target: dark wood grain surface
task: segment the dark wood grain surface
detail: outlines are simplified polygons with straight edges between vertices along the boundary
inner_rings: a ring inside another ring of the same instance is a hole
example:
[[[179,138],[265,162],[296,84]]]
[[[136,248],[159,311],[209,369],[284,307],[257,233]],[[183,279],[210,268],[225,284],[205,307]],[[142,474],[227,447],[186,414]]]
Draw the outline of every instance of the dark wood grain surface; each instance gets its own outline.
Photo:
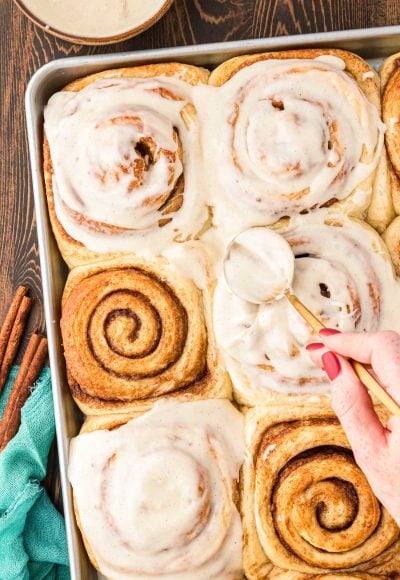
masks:
[[[165,17],[151,29],[134,39],[107,47],[92,47],[73,45],[57,40],[33,25],[19,11],[11,0],[0,0],[0,82],[1,86],[0,205],[0,322],[3,318],[7,307],[17,286],[22,283],[29,285],[35,298],[35,307],[30,320],[30,328],[44,328],[39,261],[34,211],[31,187],[24,114],[24,93],[27,82],[35,70],[48,61],[61,57],[211,42],[335,30],[400,24],[400,0],[177,0]],[[53,497],[60,506],[60,492],[57,474],[57,456],[54,448],[49,459],[49,475],[46,483]]]

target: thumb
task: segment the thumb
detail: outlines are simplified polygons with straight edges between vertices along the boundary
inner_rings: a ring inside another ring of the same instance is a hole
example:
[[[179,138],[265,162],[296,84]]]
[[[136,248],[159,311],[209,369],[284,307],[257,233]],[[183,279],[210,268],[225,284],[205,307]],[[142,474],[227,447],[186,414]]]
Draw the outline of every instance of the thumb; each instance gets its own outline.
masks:
[[[322,357],[323,367],[331,383],[332,391],[332,406],[344,429],[357,461],[361,467],[368,469],[368,465],[373,465],[373,458],[381,452],[386,443],[386,430],[380,421],[374,409],[370,395],[364,386],[359,380],[348,361],[344,358],[328,350]]]

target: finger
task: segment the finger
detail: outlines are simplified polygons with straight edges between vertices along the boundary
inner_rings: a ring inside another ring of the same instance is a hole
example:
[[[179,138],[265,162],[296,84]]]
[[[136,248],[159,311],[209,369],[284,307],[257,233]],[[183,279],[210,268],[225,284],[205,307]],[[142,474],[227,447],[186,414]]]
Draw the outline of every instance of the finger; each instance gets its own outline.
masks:
[[[396,416],[391,416],[387,422],[386,427],[387,431],[388,431],[397,435],[400,437],[400,417]]]
[[[322,358],[324,368],[331,383],[332,391],[332,406],[344,429],[357,461],[363,469],[367,470],[369,465],[374,465],[373,457],[382,452],[386,444],[386,430],[380,421],[374,409],[371,398],[366,389],[359,380],[348,361],[329,350]]]
[[[321,368],[323,367],[322,358],[323,354],[327,352],[328,348],[322,343],[311,343],[305,347],[312,362],[317,366]]]
[[[380,382],[397,402],[400,402],[400,386],[399,382],[400,372],[400,335],[393,331],[385,331],[377,333],[340,333],[329,335],[321,334],[321,339],[328,348],[343,356],[354,359],[366,364],[370,364],[378,377]]]
[[[357,332],[349,332],[341,333],[332,329],[322,329],[320,332],[321,341],[331,349],[343,356],[348,357],[363,363],[372,364],[374,356],[378,353],[386,357],[392,357],[400,354],[400,335],[393,331],[385,331],[373,333],[365,332],[355,333]]]

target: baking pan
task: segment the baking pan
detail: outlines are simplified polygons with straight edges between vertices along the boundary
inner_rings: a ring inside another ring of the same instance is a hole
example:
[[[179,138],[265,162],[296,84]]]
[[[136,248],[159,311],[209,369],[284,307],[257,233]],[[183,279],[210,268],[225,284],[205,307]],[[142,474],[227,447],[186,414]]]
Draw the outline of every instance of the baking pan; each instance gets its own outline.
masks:
[[[168,61],[179,61],[211,68],[233,56],[249,53],[296,48],[334,47],[350,50],[368,59],[373,66],[378,67],[384,58],[400,50],[400,26],[388,27],[272,38],[164,49],[138,51],[104,55],[67,58],[53,61],[40,68],[33,76],[26,90],[26,114],[40,257],[45,312],[54,398],[55,416],[63,498],[72,580],[96,579],[97,574],[87,559],[75,521],[72,507],[71,492],[67,477],[69,439],[78,433],[82,421],[82,417],[70,394],[65,375],[65,368],[59,323],[61,297],[67,274],[67,269],[59,253],[51,230],[47,209],[42,170],[42,131],[43,109],[50,96],[69,82],[83,76],[110,68]]]

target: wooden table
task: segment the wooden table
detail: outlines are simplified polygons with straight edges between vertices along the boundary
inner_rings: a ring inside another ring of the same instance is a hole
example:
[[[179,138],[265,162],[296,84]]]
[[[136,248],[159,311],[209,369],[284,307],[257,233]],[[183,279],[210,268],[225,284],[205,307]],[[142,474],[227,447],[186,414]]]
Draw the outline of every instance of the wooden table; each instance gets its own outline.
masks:
[[[134,39],[107,47],[90,47],[73,45],[57,40],[33,25],[20,13],[11,0],[0,0],[0,28],[1,40],[0,63],[1,94],[0,201],[0,322],[4,317],[7,306],[17,286],[22,283],[30,286],[36,299],[35,308],[30,319],[30,329],[44,326],[38,250],[28,157],[24,110],[24,93],[27,82],[35,70],[48,61],[61,57],[192,44],[344,29],[400,24],[400,2],[396,0],[177,0],[166,16],[151,29]],[[60,506],[60,491],[57,473],[57,457],[55,447],[49,460],[49,475],[46,483],[55,502]]]

